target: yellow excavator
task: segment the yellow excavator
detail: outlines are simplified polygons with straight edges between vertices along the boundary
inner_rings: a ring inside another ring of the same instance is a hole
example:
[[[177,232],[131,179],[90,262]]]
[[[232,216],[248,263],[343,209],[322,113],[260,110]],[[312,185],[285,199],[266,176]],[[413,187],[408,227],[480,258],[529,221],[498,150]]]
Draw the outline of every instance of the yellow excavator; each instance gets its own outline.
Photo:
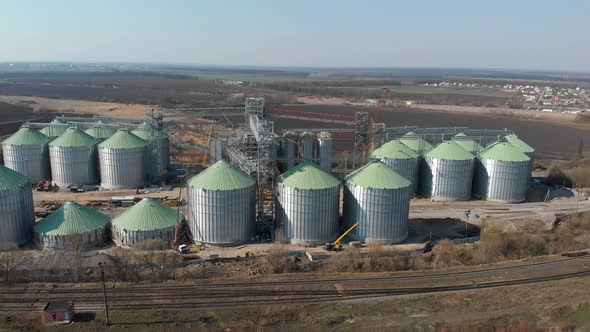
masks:
[[[360,224],[360,222],[357,222],[348,229],[337,239],[334,242],[325,244],[325,249],[328,251],[339,251],[343,250],[343,248],[341,244],[341,240]]]

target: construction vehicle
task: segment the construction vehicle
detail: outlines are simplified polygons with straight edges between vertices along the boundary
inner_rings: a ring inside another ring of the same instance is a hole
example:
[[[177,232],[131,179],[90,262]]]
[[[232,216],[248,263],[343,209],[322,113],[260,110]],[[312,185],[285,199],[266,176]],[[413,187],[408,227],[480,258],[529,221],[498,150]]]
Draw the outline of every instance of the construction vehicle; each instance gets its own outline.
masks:
[[[325,249],[328,251],[339,251],[343,250],[343,248],[341,244],[341,240],[345,237],[354,229],[361,223],[357,222],[348,229],[337,239],[334,242],[325,244]]]

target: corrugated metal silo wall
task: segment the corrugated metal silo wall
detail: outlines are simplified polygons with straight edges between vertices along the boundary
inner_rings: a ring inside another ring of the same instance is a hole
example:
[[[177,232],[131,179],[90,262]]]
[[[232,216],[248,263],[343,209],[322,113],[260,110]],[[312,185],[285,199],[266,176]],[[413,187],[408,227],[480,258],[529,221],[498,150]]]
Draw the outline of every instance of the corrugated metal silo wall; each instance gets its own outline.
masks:
[[[119,246],[133,246],[137,244],[146,240],[156,240],[161,241],[165,243],[170,243],[174,240],[175,226],[173,226],[161,229],[148,231],[140,231],[128,230],[121,228],[117,227],[114,223],[112,229],[113,241]]]
[[[253,234],[255,229],[255,186],[233,190],[205,190],[197,188],[193,188],[189,186],[188,191],[189,213],[189,226],[193,240],[212,244],[227,245],[233,245],[247,242]]]
[[[474,160],[451,160],[425,157],[425,166],[420,181],[425,183],[422,187],[424,195],[436,201],[470,200],[471,196],[474,164]]]
[[[100,163],[101,187],[108,189],[113,189],[136,188],[145,184],[145,161],[144,156],[145,152],[145,148],[115,149],[105,148],[100,147],[98,152]]]
[[[310,137],[306,137],[302,139],[303,145],[303,157],[304,161],[314,161],[315,155],[315,139],[314,139]]]
[[[412,190],[412,194],[416,194],[418,190],[419,174],[419,166],[420,168],[419,158],[402,159],[390,158],[380,158],[382,162],[387,165],[412,183],[411,190]]]
[[[524,153],[530,158],[529,163],[528,179],[530,179],[532,176],[532,172],[534,164],[534,162],[535,152]]]
[[[308,190],[291,188],[278,185],[277,190],[276,218],[279,225],[284,231],[285,238],[293,244],[322,244],[328,242],[333,241],[338,231],[339,207],[339,199],[340,187],[324,189]]]
[[[108,240],[108,226],[89,232],[71,235],[51,235],[35,234],[36,240],[44,249],[55,249],[64,250],[69,248],[76,241],[82,241],[82,246],[89,248],[98,246],[104,243]]]
[[[409,199],[412,194],[411,190],[411,186],[405,188],[395,189],[378,189],[366,188],[347,183],[345,187],[344,206],[344,216],[346,228],[351,227],[356,221],[361,223],[351,232],[353,238],[367,243],[388,244],[397,243],[407,239],[408,233]]]
[[[220,160],[225,160],[225,153],[227,145],[227,136],[218,135],[215,139],[211,140],[209,144],[209,164],[212,164]]]
[[[49,160],[49,152],[47,144],[17,145],[3,144],[3,153],[5,166],[19,173],[31,178],[34,183],[51,179],[50,165]]]
[[[319,166],[323,169],[329,172],[331,171],[332,157],[332,153],[333,143],[331,139],[318,139],[318,148]]]
[[[170,163],[170,142],[168,137],[163,137],[159,139],[159,145],[157,151],[150,151],[149,146],[146,150],[145,159],[146,157],[145,163],[149,166],[146,169],[146,176],[150,179],[155,178],[161,180],[165,175]]]
[[[98,175],[97,170],[98,162],[97,149],[94,144],[89,146],[73,147],[66,147],[52,146],[49,148],[50,152],[50,161],[53,181],[60,187],[66,187],[69,185],[90,185],[98,183]]]
[[[32,233],[32,229],[35,219],[31,186],[27,185],[0,191],[0,223],[1,227],[0,236],[0,243],[4,244],[11,243],[21,245],[30,241]]]
[[[516,203],[525,201],[528,182],[529,168],[529,161],[522,162],[514,161],[502,161],[483,158],[476,179],[477,186],[483,194],[482,198],[490,200],[512,203]]]
[[[287,170],[292,169],[295,165],[295,151],[296,146],[294,142],[284,140],[283,147],[284,148],[283,153],[283,158],[285,159],[284,164],[284,169]]]

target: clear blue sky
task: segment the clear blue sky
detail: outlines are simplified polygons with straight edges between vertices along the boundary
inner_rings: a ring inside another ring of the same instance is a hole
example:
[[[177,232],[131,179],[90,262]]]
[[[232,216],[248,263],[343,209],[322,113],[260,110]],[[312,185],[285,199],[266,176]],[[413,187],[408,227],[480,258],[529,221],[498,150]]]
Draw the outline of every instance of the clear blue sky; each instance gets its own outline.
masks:
[[[167,0],[0,0],[0,61],[111,61],[263,66],[446,67],[506,68],[590,71],[590,1],[500,0],[424,0],[390,1],[306,0]]]

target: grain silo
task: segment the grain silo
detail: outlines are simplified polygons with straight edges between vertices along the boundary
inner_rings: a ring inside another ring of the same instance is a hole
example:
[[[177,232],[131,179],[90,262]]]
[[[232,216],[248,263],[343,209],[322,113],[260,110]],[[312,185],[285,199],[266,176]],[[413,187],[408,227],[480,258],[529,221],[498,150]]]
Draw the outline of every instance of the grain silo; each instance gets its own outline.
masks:
[[[53,212],[34,226],[35,236],[38,243],[45,249],[58,249],[75,250],[79,248],[88,248],[102,244],[108,240],[109,222],[108,216],[90,208],[79,204],[73,201],[69,201],[64,205]]]
[[[284,166],[283,168],[286,170],[293,168],[295,166],[296,154],[296,141],[297,137],[294,132],[286,132],[283,136],[282,153],[282,157],[284,160],[283,164]]]
[[[284,231],[285,239],[294,244],[322,244],[334,240],[338,230],[339,208],[340,181],[329,173],[320,168],[314,162],[304,162],[277,177],[277,194],[276,215],[277,223]]]
[[[529,165],[529,179],[531,176],[531,174],[533,167],[535,153],[535,149],[533,148],[521,139],[515,134],[512,134],[505,136],[505,140],[530,158]]]
[[[408,222],[410,198],[412,194],[411,182],[380,161],[375,161],[362,167],[345,177],[344,206],[344,219],[346,228],[351,227],[354,223],[359,222],[358,226],[351,233],[352,238],[368,243],[387,244],[397,243],[406,239],[408,235]]]
[[[154,129],[153,132],[153,136],[156,141],[153,151],[148,144],[148,150],[146,154],[146,162],[150,165],[146,170],[148,179],[158,182],[163,179],[170,165],[170,140],[168,135],[161,131]],[[147,127],[145,123],[143,123],[131,132],[147,142]]]
[[[49,149],[52,177],[53,181],[60,187],[87,185],[98,184],[98,173],[97,169],[98,161],[96,141],[93,137],[76,128],[69,128],[66,132],[49,143]]]
[[[85,132],[94,138],[98,144],[109,138],[117,132],[117,128],[110,126],[105,125],[100,121],[98,121],[98,122],[88,129]]]
[[[220,245],[232,245],[247,242],[255,231],[255,205],[256,199],[255,180],[232,165],[224,161],[218,161],[189,180],[188,187],[189,216],[188,222],[193,240],[208,243]]]
[[[411,149],[419,154],[421,154],[433,147],[432,145],[419,135],[413,132],[408,132],[399,138],[399,141]]]
[[[67,130],[68,126],[68,125],[64,124],[61,120],[56,119],[52,121],[47,126],[39,130],[39,131],[45,135],[50,139],[48,140],[52,140],[62,135]]]
[[[486,148],[479,156],[479,162],[476,168],[474,179],[474,196],[482,199],[513,203],[523,202],[526,198],[529,172],[529,166],[530,158],[508,142],[499,141]]]
[[[456,143],[467,151],[474,155],[476,155],[481,151],[483,150],[483,147],[472,138],[463,133],[457,133],[452,139],[452,141]]]
[[[177,218],[178,214],[176,210],[163,204],[157,200],[150,198],[145,198],[133,206],[114,219],[112,223],[112,228],[113,240],[117,245],[124,246],[132,246],[146,240],[156,240],[171,244],[174,240]],[[178,221],[182,221],[181,215]]]
[[[418,186],[419,176],[419,155],[413,150],[408,147],[399,140],[392,140],[382,145],[371,153],[371,156],[380,160],[399,174],[411,182],[412,189],[412,193],[416,194]]]
[[[26,243],[30,240],[32,233],[32,229],[35,219],[32,191],[29,178],[6,167],[0,165],[0,223],[1,227],[0,236],[0,244],[4,244],[13,243],[17,245],[21,245]]]
[[[314,161],[315,155],[315,136],[313,133],[309,132],[302,132],[301,135],[302,147],[303,151],[302,153],[303,161]]]
[[[17,172],[30,178],[35,183],[41,181],[49,180],[51,177],[48,148],[49,139],[43,134],[38,131],[23,125],[23,127],[3,142],[3,146],[4,162],[5,166]]]
[[[319,163],[320,167],[328,172],[331,172],[332,164],[332,158],[333,142],[332,135],[328,132],[320,132],[318,135],[318,155]]]
[[[98,145],[98,151],[100,167],[101,183],[101,187],[108,189],[115,189],[136,188],[145,184],[145,160],[144,156],[146,147],[145,141],[125,129],[120,129],[117,133]]]
[[[424,157],[425,161],[421,169],[420,184],[421,193],[426,197],[430,197],[432,200],[439,201],[469,200],[471,196],[474,165],[474,156],[461,147],[453,141],[446,141],[439,144],[425,153]]]

